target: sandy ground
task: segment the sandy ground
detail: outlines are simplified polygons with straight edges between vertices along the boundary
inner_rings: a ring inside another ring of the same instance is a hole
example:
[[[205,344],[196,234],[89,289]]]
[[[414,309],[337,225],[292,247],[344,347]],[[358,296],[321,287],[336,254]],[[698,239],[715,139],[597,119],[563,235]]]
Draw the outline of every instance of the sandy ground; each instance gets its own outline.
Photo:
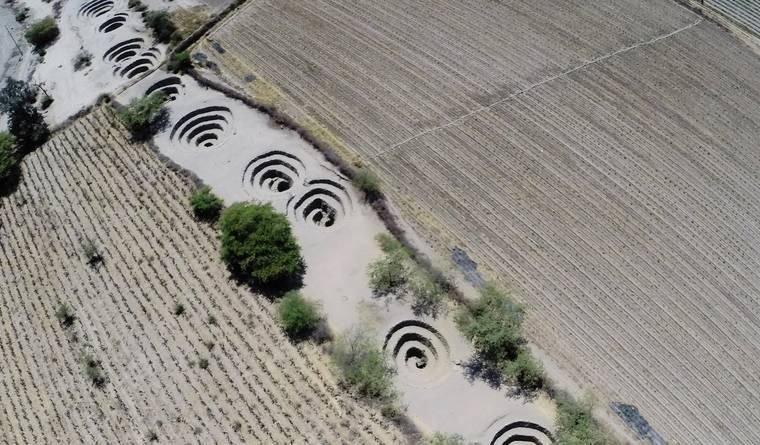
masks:
[[[173,161],[196,174],[228,203],[251,200],[269,202],[290,216],[307,264],[304,293],[320,302],[330,324],[337,332],[360,325],[372,331],[381,345],[388,334],[399,322],[416,319],[405,303],[394,300],[376,300],[367,285],[368,263],[381,254],[373,237],[385,231],[383,225],[345,179],[340,177],[319,153],[292,132],[273,126],[268,117],[216,92],[201,88],[191,78],[183,77],[175,100],[170,103],[171,124],[154,139],[159,150]],[[456,363],[471,357],[472,349],[449,319],[423,320],[446,340],[438,346],[438,355],[424,371],[417,370],[410,362],[397,361],[400,367],[396,381],[409,414],[426,430],[461,433],[472,440],[490,441],[495,431],[512,421],[526,420],[550,427],[553,423],[553,407],[543,398],[531,402],[507,396],[505,390],[496,390],[479,380],[469,381]],[[321,227],[301,218],[292,204],[310,191],[309,181],[333,180],[345,189],[341,197],[343,205],[336,223],[330,227]],[[250,162],[272,151],[288,153],[299,174],[288,191],[271,194],[251,185]],[[223,127],[212,147],[199,147],[196,142],[203,134],[187,139],[194,129],[215,121]],[[156,82],[169,76],[157,71],[116,98],[123,102],[143,94]],[[203,108],[211,118],[192,126],[182,116]]]
[[[29,80],[34,67],[35,56],[32,53],[30,47],[24,38],[22,26],[15,19],[15,12],[4,3],[0,5],[0,37],[0,86],[5,84],[5,79],[9,78],[18,79]],[[5,129],[7,125],[5,116],[0,116],[0,130]],[[14,44],[13,38],[18,45]]]

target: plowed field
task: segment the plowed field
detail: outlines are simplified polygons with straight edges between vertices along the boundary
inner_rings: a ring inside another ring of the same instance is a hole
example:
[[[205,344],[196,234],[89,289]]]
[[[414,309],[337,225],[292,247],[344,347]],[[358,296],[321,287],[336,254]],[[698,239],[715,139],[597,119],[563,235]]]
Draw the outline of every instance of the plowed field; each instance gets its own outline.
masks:
[[[232,284],[218,257],[214,231],[194,221],[187,207],[189,187],[185,180],[165,167],[147,146],[129,144],[127,134],[113,126],[114,116],[102,109],[86,115],[23,161],[24,177],[18,190],[0,203],[0,444],[146,443],[154,432],[159,443],[343,443],[399,443],[401,434],[379,420],[380,415],[356,403],[339,390],[324,357],[312,346],[295,347],[284,338],[272,317],[272,307],[260,297]],[[100,361],[106,381],[102,388],[94,387],[85,375],[81,358],[85,353]],[[83,238],[96,240],[105,261],[98,267],[87,266],[81,247]],[[66,329],[54,317],[59,302],[69,303],[77,319]],[[177,315],[176,303],[184,305],[184,314]],[[208,359],[207,370],[200,367],[201,359]]]
[[[760,216],[760,59],[729,34],[668,1],[433,1],[253,0],[209,37],[216,42],[198,47],[218,62],[224,76],[257,92],[249,73],[271,82],[283,92],[281,106],[300,118],[307,115],[324,126],[353,153],[373,164],[407,217],[440,249],[462,246],[493,276],[517,288],[531,308],[532,337],[580,380],[596,389],[602,400],[634,403],[663,437],[682,444],[760,443],[760,434]]]

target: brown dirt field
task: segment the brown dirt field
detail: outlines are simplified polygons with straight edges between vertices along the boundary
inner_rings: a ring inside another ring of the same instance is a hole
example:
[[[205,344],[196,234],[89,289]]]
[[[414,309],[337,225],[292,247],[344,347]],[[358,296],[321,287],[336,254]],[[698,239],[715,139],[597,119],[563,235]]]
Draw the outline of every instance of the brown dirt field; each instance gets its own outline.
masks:
[[[167,168],[146,145],[132,145],[108,109],[99,109],[83,117],[23,161],[23,180],[15,194],[0,200],[0,391],[0,444],[83,443],[147,443],[149,430],[157,434],[159,443],[342,443],[402,443],[403,437],[376,412],[355,402],[340,390],[324,356],[314,345],[292,346],[273,320],[273,308],[266,300],[231,283],[219,258],[215,231],[194,221],[187,206],[190,184]],[[80,356],[86,352],[101,361],[107,381],[101,390],[92,386],[84,374]],[[96,239],[106,261],[96,269],[87,266],[80,246],[83,237]],[[73,306],[77,319],[67,333],[54,316],[59,300]],[[177,301],[185,305],[185,315],[173,314]],[[197,365],[203,357],[210,361],[207,371]],[[235,432],[235,422],[241,422],[240,432]]]
[[[517,288],[531,308],[532,338],[603,400],[634,403],[661,434],[676,444],[760,443],[760,369],[755,358],[760,356],[760,156],[757,149],[760,125],[760,59],[731,35],[676,4],[662,0],[593,2],[540,0],[505,2],[485,1],[276,1],[254,0],[210,36],[223,51],[204,41],[198,48],[215,60],[228,80],[255,94],[261,91],[302,122],[316,120],[336,144],[375,166],[405,216],[441,251],[460,245],[491,275]]]

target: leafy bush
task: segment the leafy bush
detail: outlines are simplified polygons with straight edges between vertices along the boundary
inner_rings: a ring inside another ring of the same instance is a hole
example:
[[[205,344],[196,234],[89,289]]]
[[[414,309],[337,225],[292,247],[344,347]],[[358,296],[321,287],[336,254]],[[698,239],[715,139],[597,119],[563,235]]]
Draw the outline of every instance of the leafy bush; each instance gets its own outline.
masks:
[[[168,122],[168,116],[164,104],[166,100],[166,95],[160,92],[156,92],[145,97],[133,99],[130,103],[119,115],[122,121],[125,126],[136,140],[145,140],[150,138]]]
[[[147,6],[143,4],[140,0],[129,0],[128,3],[128,8],[133,9],[139,12],[142,12],[147,10]]]
[[[37,51],[41,50],[50,45],[59,36],[60,32],[55,20],[52,16],[48,16],[32,24],[25,34],[27,41],[34,46]]]
[[[378,197],[380,193],[380,180],[372,171],[365,167],[357,170],[352,179],[353,185],[365,194],[366,199],[372,200]]]
[[[461,330],[466,337],[472,341],[480,359],[492,367],[497,368],[505,361],[515,360],[525,342],[521,335],[522,323],[524,319],[524,308],[494,286],[490,285],[481,290],[481,298],[473,304],[470,309],[462,312],[457,320]]]
[[[82,241],[82,251],[86,260],[87,264],[94,267],[103,261],[102,255],[98,246],[94,240],[90,238],[84,238]]]
[[[372,262],[369,266],[369,284],[375,294],[381,296],[392,294],[401,294],[408,280],[410,271],[406,264],[406,256],[398,252],[393,252],[382,257]]]
[[[304,265],[299,247],[292,233],[290,225],[285,216],[276,212],[270,205],[235,203],[223,211],[220,221],[222,248],[222,257],[230,270],[240,278],[254,285],[266,287],[291,284],[300,279],[304,271]]]
[[[105,384],[106,380],[102,370],[102,367],[100,362],[90,355],[86,354],[83,359],[85,374],[88,379],[95,387],[101,387]]]
[[[224,206],[222,199],[213,194],[208,186],[203,186],[194,191],[190,200],[191,206],[196,217],[200,220],[211,222],[215,222],[218,218]]]
[[[170,14],[165,9],[160,11],[150,11],[144,14],[144,20],[147,27],[151,29],[154,37],[161,43],[169,43],[177,30],[176,26],[172,20]]]
[[[416,270],[411,276],[409,280],[408,287],[412,297],[412,309],[416,315],[426,315],[437,316],[441,309],[445,301],[446,291],[442,283],[428,272],[423,270]]]
[[[280,323],[289,337],[297,339],[308,337],[318,326],[321,320],[319,309],[317,304],[304,298],[298,291],[289,291],[280,302],[277,310]]]
[[[15,18],[17,22],[22,23],[28,18],[29,14],[30,11],[28,7],[23,7],[25,8],[20,8],[16,13]]]
[[[72,326],[76,318],[70,306],[64,303],[60,303],[56,310],[55,315],[60,324],[65,328]]]
[[[36,100],[36,93],[27,82],[22,81],[9,78],[0,92],[0,113],[11,113],[13,109],[23,104],[28,103],[33,104]]]
[[[201,358],[198,363],[200,368],[204,370],[208,369],[209,365],[209,360],[205,358]]]
[[[590,402],[586,401],[576,401],[566,394],[560,393],[557,398],[558,412],[558,418],[554,444],[557,445],[610,445],[614,443],[602,429],[596,420],[592,417],[592,406]]]
[[[436,433],[425,442],[425,445],[466,445],[465,439],[461,435],[457,434],[446,434],[438,432]]]
[[[355,390],[360,396],[383,402],[390,402],[396,399],[396,395],[392,381],[393,368],[388,365],[381,350],[364,332],[357,330],[351,330],[338,337],[333,347],[332,358],[340,373],[341,382]]]
[[[184,73],[188,71],[192,66],[192,62],[191,57],[189,52],[185,51],[174,53],[168,63],[167,67],[169,71],[177,73]]]
[[[3,183],[11,178],[15,174],[15,170],[17,167],[17,160],[14,152],[15,138],[6,132],[0,132],[0,183]]]
[[[77,54],[73,61],[73,66],[75,71],[78,71],[82,69],[91,65],[92,55],[91,53],[83,49],[77,53]]]
[[[173,308],[173,314],[176,316],[182,316],[186,311],[185,305],[179,302],[176,302]]]
[[[517,386],[526,391],[534,391],[543,387],[545,378],[542,365],[530,354],[528,350],[521,350],[514,360],[506,362],[502,365],[502,370],[509,383]]]

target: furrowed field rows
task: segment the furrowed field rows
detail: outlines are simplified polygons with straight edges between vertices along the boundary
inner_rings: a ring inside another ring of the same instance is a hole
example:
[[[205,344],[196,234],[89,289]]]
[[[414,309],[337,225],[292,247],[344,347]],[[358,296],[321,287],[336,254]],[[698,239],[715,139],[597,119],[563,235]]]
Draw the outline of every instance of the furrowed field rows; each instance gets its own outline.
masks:
[[[667,45],[653,46],[553,82],[445,130],[418,139],[383,157],[384,173],[391,176],[400,196],[416,196],[419,205],[430,211],[460,244],[471,247],[492,269],[518,285],[535,308],[536,334],[560,349],[581,374],[604,385],[614,398],[636,403],[662,432],[686,444],[729,437],[739,443],[753,443],[757,438],[758,371],[754,358],[760,354],[760,278],[757,274],[760,253],[759,156],[750,140],[760,132],[760,84],[753,80],[753,64],[739,54],[736,66],[728,73],[722,61],[721,31],[711,24],[673,37]],[[707,109],[717,117],[708,120],[698,115]],[[703,64],[695,64],[698,53],[706,57]],[[731,133],[731,142],[717,139]],[[734,86],[747,86],[740,94]]]
[[[143,442],[151,430],[168,443],[254,442],[263,443],[397,443],[402,437],[378,419],[378,415],[342,396],[321,354],[312,346],[293,347],[274,324],[271,304],[231,284],[218,256],[214,232],[195,223],[186,206],[189,187],[179,176],[165,168],[147,146],[126,144],[128,136],[116,127],[113,115],[101,109],[73,124],[24,161],[24,180],[16,194],[2,200],[0,216],[0,271],[4,285],[0,291],[0,324],[4,336],[0,348],[4,363],[12,364],[0,373],[3,394],[11,394],[0,405],[5,417],[16,421],[3,427],[2,443],[47,443]],[[101,362],[108,381],[101,390],[87,382],[79,356],[84,350]],[[86,236],[97,241],[106,261],[96,269],[87,266],[80,248]],[[54,316],[59,301],[71,304],[78,318],[67,335]],[[175,302],[185,305],[185,315],[174,315]],[[197,367],[201,357],[209,359],[208,371]]]
[[[731,35],[670,2],[438,2],[254,1],[209,37],[227,51],[215,53],[207,42],[201,46],[238,85],[248,85],[246,69],[281,88],[286,97],[277,105],[299,117],[302,112],[326,127],[350,150],[369,161],[383,178],[388,192],[415,227],[442,250],[461,246],[490,273],[518,289],[531,308],[533,338],[581,381],[597,388],[602,400],[635,404],[659,432],[674,443],[757,443],[760,438],[760,372],[754,358],[760,355],[760,159],[756,146],[760,131],[760,61]]]
[[[463,114],[493,102],[531,84],[598,56],[676,29],[695,20],[687,11],[659,1],[634,2],[616,1],[603,3],[536,1],[505,2],[479,1],[428,1],[411,3],[397,0],[379,3],[367,0],[355,2],[321,0],[312,2],[253,0],[238,16],[211,35],[236,57],[279,86],[323,123],[361,152],[374,154],[386,146],[400,142],[423,130],[435,127]],[[223,67],[226,57],[222,55],[218,59]]]

